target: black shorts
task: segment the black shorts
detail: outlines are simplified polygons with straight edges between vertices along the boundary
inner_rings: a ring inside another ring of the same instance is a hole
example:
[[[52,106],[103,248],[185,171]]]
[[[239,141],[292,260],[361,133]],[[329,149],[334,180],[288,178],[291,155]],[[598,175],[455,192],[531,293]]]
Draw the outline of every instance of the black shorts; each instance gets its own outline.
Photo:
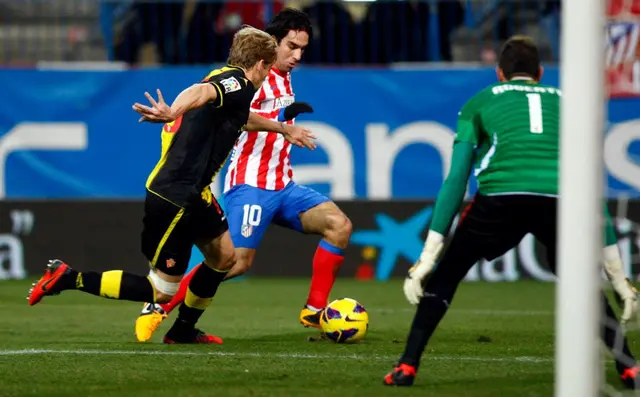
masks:
[[[141,237],[141,248],[143,253],[149,261],[151,266],[169,275],[182,275],[187,271],[193,245],[200,240],[211,240],[221,235],[228,230],[228,225],[223,212],[213,197],[212,204],[208,204],[203,201],[188,207],[181,207],[153,193],[147,191],[145,202],[143,222],[143,229]]]
[[[481,259],[493,260],[518,245],[524,236],[530,232],[547,248],[547,256],[551,271],[555,272],[557,198],[531,195],[510,195],[488,196],[478,194],[462,213],[453,237],[441,258],[429,284],[433,286],[440,284],[450,286],[456,285],[464,278],[471,267]]]

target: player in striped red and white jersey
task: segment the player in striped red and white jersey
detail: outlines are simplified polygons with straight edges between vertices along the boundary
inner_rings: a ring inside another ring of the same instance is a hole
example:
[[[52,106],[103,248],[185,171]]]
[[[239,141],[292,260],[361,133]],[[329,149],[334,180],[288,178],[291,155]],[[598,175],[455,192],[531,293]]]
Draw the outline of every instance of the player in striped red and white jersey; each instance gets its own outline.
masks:
[[[224,191],[225,193],[235,186],[246,184],[258,188],[270,190],[282,190],[291,182],[293,174],[290,162],[291,144],[273,132],[261,131],[243,132],[236,143],[225,180]],[[274,66],[260,89],[256,92],[251,107],[251,111],[269,119],[278,120],[285,108],[294,102],[294,95],[291,82],[291,74],[283,72]],[[293,119],[285,122],[293,125]]]
[[[335,203],[314,190],[294,183],[290,158],[291,145],[275,133],[264,131],[243,133],[236,143],[225,181],[224,200],[232,237],[238,256],[238,262],[230,272],[229,277],[243,274],[251,267],[258,246],[269,224],[274,223],[300,232],[316,234],[322,236],[314,257],[311,285],[307,301],[300,314],[300,322],[306,326],[319,327],[319,315],[326,304],[338,270],[344,260],[343,251],[347,246],[351,232],[351,222]],[[291,71],[299,63],[312,35],[311,23],[307,15],[297,10],[285,9],[273,18],[266,29],[278,41],[277,60],[269,75],[254,97],[250,110],[265,117],[283,122],[302,112],[312,111],[305,102],[296,102],[291,82]],[[293,124],[293,120],[285,122]]]
[[[225,210],[233,243],[236,248],[237,263],[225,277],[229,279],[245,273],[252,265],[257,249],[268,226],[273,223],[304,233],[320,235],[322,238],[313,258],[311,285],[307,301],[300,313],[300,321],[304,326],[319,328],[319,316],[326,305],[338,271],[344,260],[343,251],[347,246],[351,233],[351,221],[331,200],[312,189],[294,183],[290,159],[291,146],[276,133],[265,131],[243,132],[236,142],[224,186],[224,196]],[[283,9],[269,24],[266,29],[278,42],[276,63],[253,99],[251,111],[273,120],[291,124],[297,114],[313,111],[305,102],[296,102],[291,82],[291,71],[298,63],[312,36],[312,28],[308,16],[299,10]],[[183,278],[179,289],[171,302],[165,305],[147,305],[136,322],[136,335],[140,341],[147,341],[168,313],[184,300],[191,275],[197,270],[197,266]]]

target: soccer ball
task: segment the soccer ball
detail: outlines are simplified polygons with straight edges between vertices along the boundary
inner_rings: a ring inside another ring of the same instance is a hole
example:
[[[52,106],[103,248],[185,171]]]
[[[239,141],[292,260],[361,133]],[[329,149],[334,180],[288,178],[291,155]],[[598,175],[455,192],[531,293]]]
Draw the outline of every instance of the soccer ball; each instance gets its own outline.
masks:
[[[325,335],[330,339],[338,343],[350,343],[359,341],[363,339],[368,331],[369,321],[368,313],[363,306],[354,299],[346,298],[343,298],[332,301],[324,310],[320,319],[320,324]]]

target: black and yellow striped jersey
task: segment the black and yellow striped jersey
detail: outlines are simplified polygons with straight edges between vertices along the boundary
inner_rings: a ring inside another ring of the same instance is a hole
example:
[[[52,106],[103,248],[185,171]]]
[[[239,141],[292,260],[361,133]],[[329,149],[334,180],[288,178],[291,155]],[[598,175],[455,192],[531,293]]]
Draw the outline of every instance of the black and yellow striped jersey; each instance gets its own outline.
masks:
[[[242,69],[229,66],[210,72],[200,83],[213,85],[218,93],[217,99],[203,106],[189,111],[174,121],[163,125],[161,157],[148,178],[146,185],[148,190],[179,206],[186,206],[199,200],[211,201],[209,186],[214,178],[225,162],[243,126],[247,123],[250,104],[255,93],[255,87],[246,77]]]

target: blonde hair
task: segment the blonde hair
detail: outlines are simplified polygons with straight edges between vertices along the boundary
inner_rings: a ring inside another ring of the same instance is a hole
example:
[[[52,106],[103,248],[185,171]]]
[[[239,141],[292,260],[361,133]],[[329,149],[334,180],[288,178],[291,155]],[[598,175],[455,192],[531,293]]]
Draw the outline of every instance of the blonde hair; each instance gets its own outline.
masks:
[[[276,52],[277,44],[274,37],[263,31],[247,25],[241,28],[234,36],[228,59],[228,64],[246,69],[249,69],[256,65],[262,59],[267,66],[275,62],[277,54]]]

